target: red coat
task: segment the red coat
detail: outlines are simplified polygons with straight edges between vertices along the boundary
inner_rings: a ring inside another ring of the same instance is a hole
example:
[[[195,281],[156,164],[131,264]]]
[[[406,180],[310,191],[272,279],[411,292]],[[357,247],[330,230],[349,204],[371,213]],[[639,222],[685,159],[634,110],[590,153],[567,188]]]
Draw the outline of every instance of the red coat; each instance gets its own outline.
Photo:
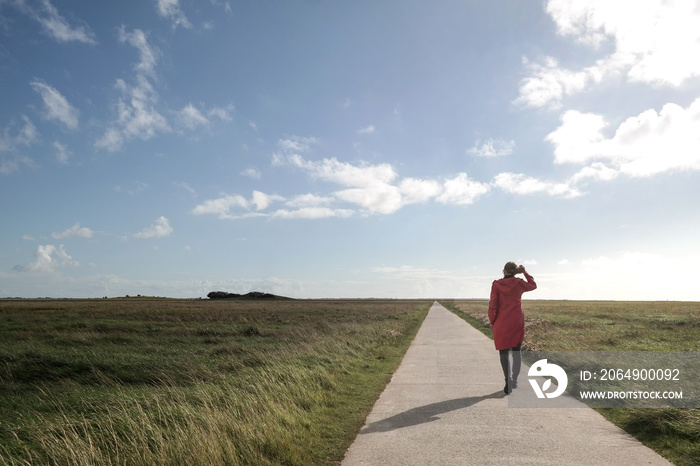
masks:
[[[524,292],[535,290],[537,286],[532,276],[524,272],[527,281],[514,277],[505,278],[493,281],[491,292],[488,313],[490,322],[492,326],[495,346],[497,350],[513,348],[522,343],[524,338],[524,316],[521,303],[521,297]]]

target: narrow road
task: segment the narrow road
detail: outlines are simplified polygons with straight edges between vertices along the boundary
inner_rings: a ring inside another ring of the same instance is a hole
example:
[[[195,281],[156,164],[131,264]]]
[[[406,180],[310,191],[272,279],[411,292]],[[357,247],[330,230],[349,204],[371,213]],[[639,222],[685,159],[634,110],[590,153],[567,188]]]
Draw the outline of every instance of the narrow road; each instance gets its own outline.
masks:
[[[509,407],[508,398],[503,392],[503,377],[493,341],[439,304],[435,302],[397,371],[376,404],[342,463],[343,466],[368,465],[563,465],[670,465],[666,460],[605,419],[594,410],[586,407],[530,408]],[[521,385],[516,391],[532,389]],[[520,377],[528,375],[525,368]]]

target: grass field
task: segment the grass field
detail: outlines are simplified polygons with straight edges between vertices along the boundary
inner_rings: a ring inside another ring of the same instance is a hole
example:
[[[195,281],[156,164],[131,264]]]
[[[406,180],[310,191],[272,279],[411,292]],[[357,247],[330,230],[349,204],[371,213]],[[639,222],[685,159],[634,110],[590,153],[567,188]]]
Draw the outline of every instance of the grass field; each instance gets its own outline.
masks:
[[[523,304],[526,320],[525,350],[558,351],[700,351],[700,303],[682,302],[617,302],[595,301],[536,301],[524,300]],[[700,409],[597,409],[601,414],[630,433],[677,465],[700,465]],[[488,321],[488,300],[466,300],[462,301],[447,301],[441,302],[491,338],[492,334]]]
[[[145,298],[99,300],[0,300],[0,465],[41,464],[111,465],[122,464],[206,464],[211,465],[338,464],[396,367],[430,307],[430,301],[366,300],[247,300],[180,300]],[[633,302],[525,301],[526,348],[540,350],[642,350],[669,351],[700,350],[700,303]],[[678,465],[700,465],[700,410],[650,409],[602,409],[598,411]],[[491,328],[485,324],[488,301],[445,301],[441,302],[488,335]]]
[[[97,300],[0,300],[0,464],[154,465],[195,464],[217,465],[338,464],[426,316],[431,302],[382,300],[300,301],[185,300],[130,298]]]

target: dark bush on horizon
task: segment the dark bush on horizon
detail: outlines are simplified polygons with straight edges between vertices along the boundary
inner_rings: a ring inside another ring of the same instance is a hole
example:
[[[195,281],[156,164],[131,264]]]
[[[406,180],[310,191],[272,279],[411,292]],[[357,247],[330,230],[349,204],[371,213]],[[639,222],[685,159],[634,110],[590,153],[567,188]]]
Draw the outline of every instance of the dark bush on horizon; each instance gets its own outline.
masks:
[[[241,294],[231,293],[220,291],[213,291],[207,294],[209,299],[266,299],[281,298],[273,294],[266,293],[254,291],[246,294]]]

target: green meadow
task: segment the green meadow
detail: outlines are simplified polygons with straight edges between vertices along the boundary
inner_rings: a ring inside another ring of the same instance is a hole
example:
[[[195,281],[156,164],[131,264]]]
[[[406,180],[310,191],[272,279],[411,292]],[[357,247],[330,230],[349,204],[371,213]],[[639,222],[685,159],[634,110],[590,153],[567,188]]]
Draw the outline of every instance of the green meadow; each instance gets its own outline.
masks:
[[[274,465],[338,464],[403,356],[428,311],[432,301],[404,300],[178,300],[141,297],[97,300],[0,300],[0,465],[74,464],[79,465],[149,464]],[[638,350],[671,351],[700,350],[700,303],[660,302],[524,301],[527,329],[525,347],[534,350]],[[678,465],[700,464],[700,410],[652,409],[599,409],[602,414]],[[491,328],[485,324],[488,303],[485,299],[441,302],[488,335]]]
[[[0,300],[0,465],[117,465],[136,464],[279,465],[338,464],[415,335],[432,303],[427,301],[370,300],[314,301],[280,300],[187,300],[129,298],[96,300]]]
[[[598,301],[551,301],[523,300],[523,307],[526,318],[525,350],[542,351],[700,351],[700,302],[620,302]],[[677,465],[700,465],[700,409],[609,409],[596,409],[604,416]],[[447,307],[490,337],[492,333],[488,321],[488,300],[465,300],[441,302]]]

